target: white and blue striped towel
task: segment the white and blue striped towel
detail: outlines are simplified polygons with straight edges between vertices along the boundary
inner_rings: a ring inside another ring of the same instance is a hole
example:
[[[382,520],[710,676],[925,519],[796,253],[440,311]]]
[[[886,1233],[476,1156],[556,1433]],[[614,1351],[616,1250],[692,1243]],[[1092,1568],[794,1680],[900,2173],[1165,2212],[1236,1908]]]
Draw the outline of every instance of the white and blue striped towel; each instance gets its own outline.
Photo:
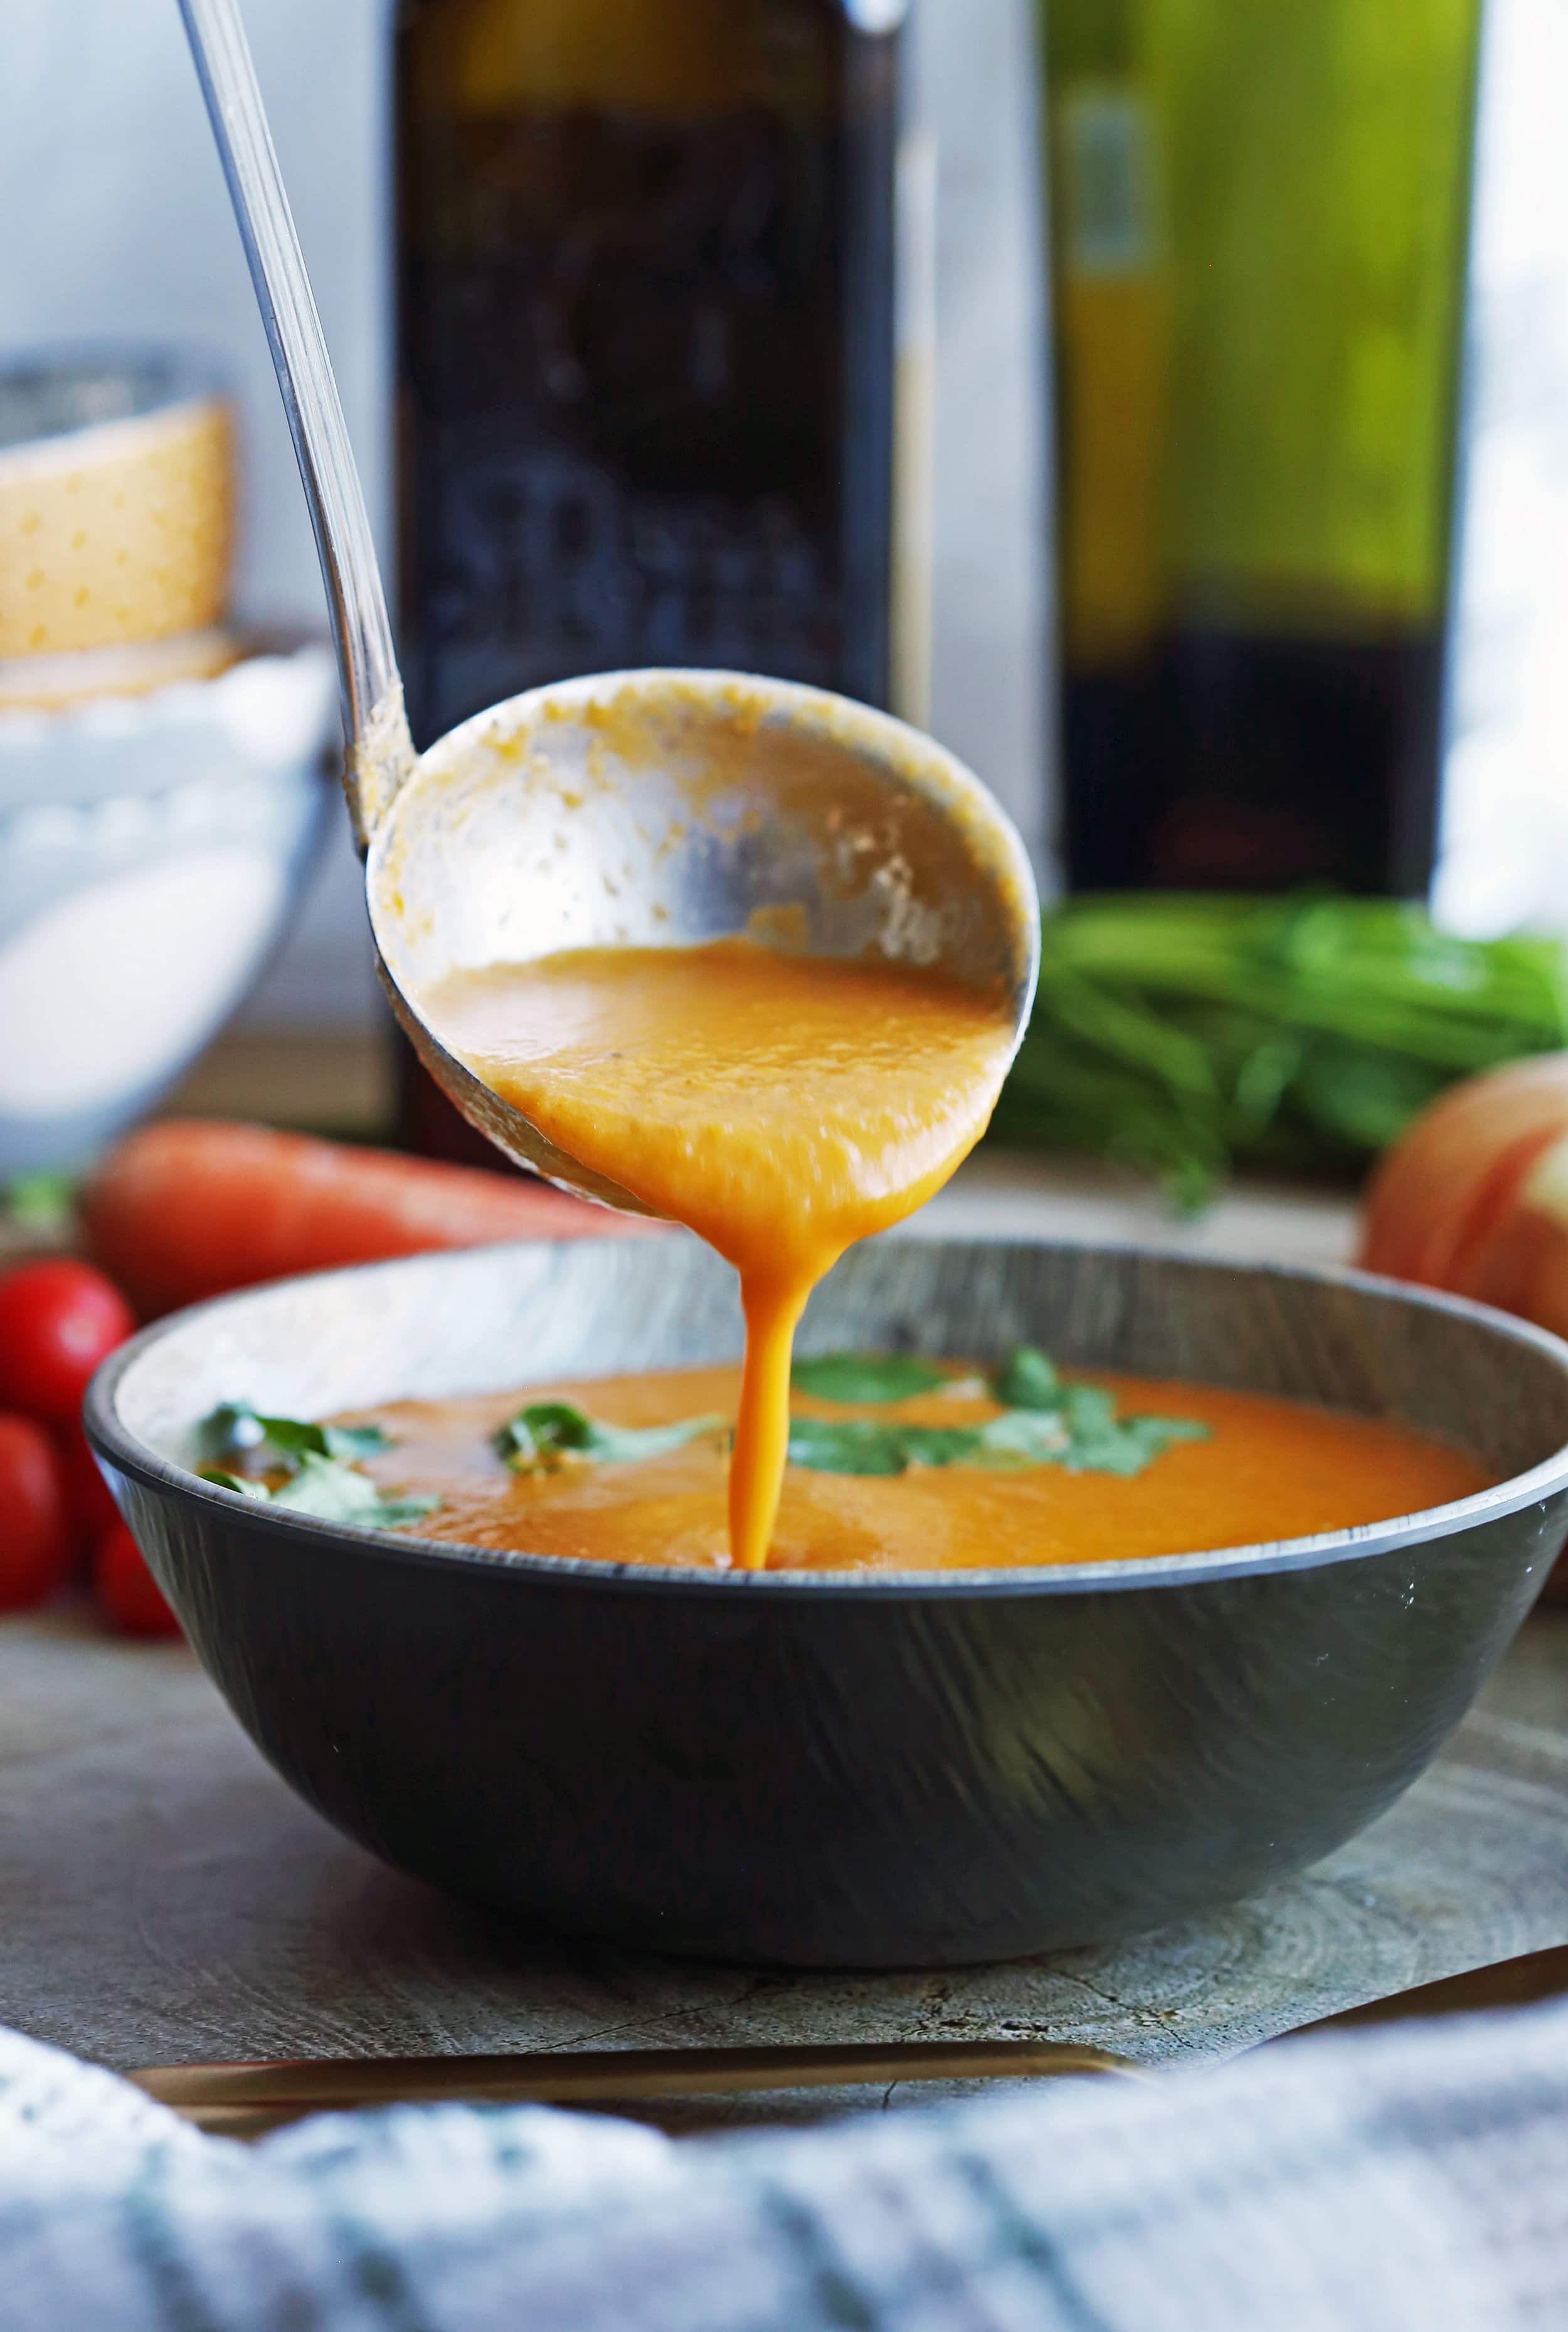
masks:
[[[1460,2022],[1324,2038],[1153,2085],[1062,2081],[974,2104],[860,2119],[799,2134],[670,2141],[633,2125],[535,2108],[413,2107],[309,2122],[251,2146],[203,2137],[112,2076],[0,2031],[0,2326],[4,2332],[1562,2332],[1568,2325],[1568,2007]]]

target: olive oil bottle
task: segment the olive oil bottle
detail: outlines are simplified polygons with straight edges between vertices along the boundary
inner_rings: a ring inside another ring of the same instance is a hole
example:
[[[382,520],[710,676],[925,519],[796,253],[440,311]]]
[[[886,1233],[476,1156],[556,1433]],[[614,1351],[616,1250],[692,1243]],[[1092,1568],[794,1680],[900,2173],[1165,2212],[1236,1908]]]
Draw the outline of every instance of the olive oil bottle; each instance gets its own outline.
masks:
[[[1041,0],[1052,224],[1062,626],[1063,860],[1072,887],[1274,888],[1322,880],[1357,891],[1421,894],[1432,873],[1479,0]]]

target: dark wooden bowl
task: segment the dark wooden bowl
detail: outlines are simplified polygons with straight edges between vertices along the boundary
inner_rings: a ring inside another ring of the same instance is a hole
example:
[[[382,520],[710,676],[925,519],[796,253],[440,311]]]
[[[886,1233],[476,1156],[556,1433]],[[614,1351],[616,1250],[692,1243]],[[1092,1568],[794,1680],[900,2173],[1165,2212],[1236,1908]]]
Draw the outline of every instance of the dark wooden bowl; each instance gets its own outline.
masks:
[[[697,1244],[675,1238],[450,1253],[274,1285],[214,1303],[150,1328],[105,1364],[89,1394],[87,1427],[128,1520],[211,1676],[279,1773],[339,1828],[405,1870],[553,1926],[708,1957],[817,1966],[955,1964],[1104,1940],[1231,1899],[1323,1856],[1391,1803],[1452,1729],[1538,1591],[1568,1528],[1568,1345],[1463,1301],[1355,1276],[1058,1246],[891,1240],[852,1253],[813,1301],[803,1348],[885,1345],[985,1358],[1026,1337],[1068,1362],[1194,1378],[1400,1418],[1465,1447],[1501,1477],[1500,1486],[1428,1514],[1306,1541],[1145,1561],[949,1575],[710,1574],[499,1555],[291,1517],[207,1486],[186,1469],[195,1421],[226,1398],[309,1418],[366,1403],[734,1357],[741,1336],[733,1275]]]

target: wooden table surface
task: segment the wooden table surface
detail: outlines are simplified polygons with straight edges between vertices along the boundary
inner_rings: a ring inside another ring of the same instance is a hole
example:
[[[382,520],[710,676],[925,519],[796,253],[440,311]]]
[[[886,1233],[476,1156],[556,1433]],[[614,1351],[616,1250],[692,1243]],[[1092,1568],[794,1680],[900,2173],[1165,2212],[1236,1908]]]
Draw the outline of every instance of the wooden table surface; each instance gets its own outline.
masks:
[[[116,2067],[229,2059],[818,2040],[1054,2037],[1155,2061],[1221,2055],[1382,1993],[1568,1939],[1568,1615],[1533,1620],[1457,1737],[1425,1779],[1365,1834],[1298,1879],[1233,1907],[1126,1945],[958,1973],[807,1976],[687,1964],[519,1929],[384,1869],[296,1801],[252,1748],[183,1647],[109,1640],[83,1612],[59,1611],[0,1625],[0,2020]],[[1195,1251],[1335,1261],[1350,1252],[1353,1218],[1337,1199],[1241,1187],[1197,1222],[1177,1227],[1145,1190],[1060,1164],[984,1153],[926,1217],[932,1230],[1004,1237],[1042,1231],[1184,1246]]]
[[[678,1963],[520,1929],[384,1869],[296,1801],[252,1748],[183,1647],[110,1640],[83,1614],[56,1612],[0,1624],[0,2020],[113,2066],[227,2059],[813,2040],[1049,2037],[1091,2043],[1151,2060],[1225,2054],[1303,2021],[1404,1985],[1568,1939],[1568,1617],[1545,1614],[1531,1622],[1458,1736],[1422,1781],[1364,1834],[1302,1877],[1232,1907],[1127,1944],[955,1973],[806,1976]]]

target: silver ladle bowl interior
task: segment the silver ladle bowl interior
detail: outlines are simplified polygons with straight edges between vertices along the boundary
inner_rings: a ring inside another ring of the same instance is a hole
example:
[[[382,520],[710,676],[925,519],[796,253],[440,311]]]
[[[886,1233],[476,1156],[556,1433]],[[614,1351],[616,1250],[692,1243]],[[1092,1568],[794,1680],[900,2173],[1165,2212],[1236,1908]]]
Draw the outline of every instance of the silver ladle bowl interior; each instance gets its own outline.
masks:
[[[515,1160],[591,1197],[633,1208],[632,1196],[563,1152],[447,1049],[432,992],[448,973],[578,947],[688,945],[743,933],[811,956],[879,961],[942,973],[999,997],[1021,1036],[1033,990],[1039,944],[1038,910],[1028,860],[1018,836],[978,780],[947,752],[900,722],[832,694],[788,683],[712,672],[647,671],[565,683],[516,698],[451,731],[419,760],[373,831],[366,872],[371,923],[392,1004],[424,1064],[468,1118]]]

